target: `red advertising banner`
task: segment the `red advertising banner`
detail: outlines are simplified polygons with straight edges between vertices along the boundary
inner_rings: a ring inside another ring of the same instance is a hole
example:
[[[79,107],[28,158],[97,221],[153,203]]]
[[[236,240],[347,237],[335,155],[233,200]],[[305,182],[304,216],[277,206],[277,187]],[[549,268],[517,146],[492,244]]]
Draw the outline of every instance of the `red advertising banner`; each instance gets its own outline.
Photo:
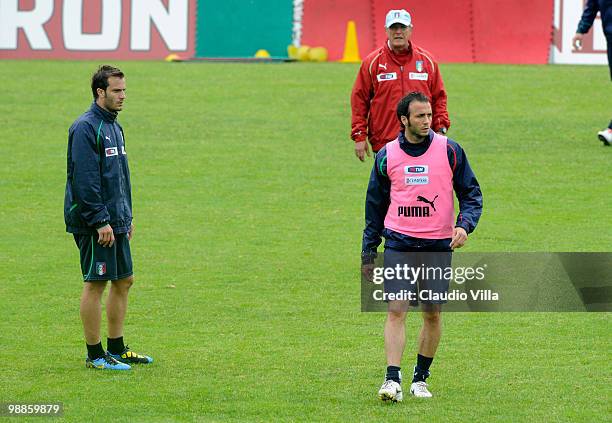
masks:
[[[87,59],[110,58],[118,60],[133,59],[161,59],[172,53],[192,57],[195,50],[195,28],[197,0],[0,0],[0,59]]]
[[[473,16],[470,4],[477,0],[459,2],[451,0],[434,0],[425,2],[416,0],[401,1],[395,0],[377,0],[373,20],[375,22],[377,46],[381,46],[387,40],[384,23],[387,12],[392,9],[405,9],[411,14],[413,25],[413,33],[412,40],[418,45],[431,53],[438,62],[474,62],[473,44],[474,40],[474,34],[472,30],[473,22]]]
[[[548,62],[552,40],[553,24],[553,10],[554,2],[549,0],[515,0],[511,1],[495,0],[479,0],[474,2],[474,19],[475,61],[485,63],[547,64]]]
[[[414,28],[413,41],[430,52],[439,62],[525,63],[547,64],[552,37],[553,0],[471,0],[467,1],[441,0],[422,1],[414,0],[333,0],[305,0],[301,43],[312,47],[319,45],[328,48],[330,61],[342,58],[344,43],[344,36],[348,19],[356,22],[359,51],[362,58],[386,41],[384,22],[386,13],[392,9],[405,9],[411,14]]]
[[[305,0],[303,8],[301,44],[313,47],[322,46],[328,49],[329,60],[338,60],[342,57],[348,20],[352,20],[356,22],[359,52],[362,59],[375,48],[375,43],[372,19],[372,9],[374,1],[337,0],[333,1],[321,0]],[[383,21],[380,26],[385,26]]]

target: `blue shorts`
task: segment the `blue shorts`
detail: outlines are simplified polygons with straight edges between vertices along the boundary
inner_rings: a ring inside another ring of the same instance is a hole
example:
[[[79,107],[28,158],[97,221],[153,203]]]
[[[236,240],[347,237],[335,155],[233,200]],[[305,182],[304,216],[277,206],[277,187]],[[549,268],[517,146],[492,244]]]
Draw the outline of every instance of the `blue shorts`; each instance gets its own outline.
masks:
[[[449,289],[450,279],[452,272],[451,268],[452,262],[452,252],[449,248],[444,251],[424,251],[420,250],[410,251],[400,251],[389,248],[384,249],[384,266],[385,270],[384,287],[386,301],[398,301],[414,307],[420,303],[427,304],[443,304],[447,302],[446,295]]]
[[[133,267],[129,240],[126,233],[123,234],[115,234],[115,241],[111,247],[104,247],[97,243],[98,234],[93,235],[73,234],[77,246],[80,252],[80,261],[84,282],[95,281],[114,281],[128,277],[133,274]]]

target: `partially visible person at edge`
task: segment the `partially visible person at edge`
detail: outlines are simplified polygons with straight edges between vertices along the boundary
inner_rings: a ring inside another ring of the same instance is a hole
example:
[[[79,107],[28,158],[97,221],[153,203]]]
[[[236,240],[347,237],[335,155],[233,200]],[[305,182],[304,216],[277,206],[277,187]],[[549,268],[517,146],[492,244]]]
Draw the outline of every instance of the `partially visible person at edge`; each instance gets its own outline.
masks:
[[[64,207],[66,230],[73,235],[80,252],[80,263],[84,282],[80,305],[80,310],[87,350],[86,367],[104,370],[129,370],[134,363],[152,363],[151,357],[133,352],[124,343],[123,336],[124,322],[127,310],[129,288],[133,283],[133,274],[130,244],[133,234],[131,188],[127,155],[122,128],[116,120],[126,97],[126,82],[123,72],[111,66],[103,65],[92,76],[91,88],[94,100],[90,108],[73,123],[69,130],[67,158],[67,178]],[[107,351],[103,349],[101,341],[102,297],[109,279],[111,284],[106,304],[106,314],[108,326]]]
[[[433,111],[432,130],[445,135],[450,125],[447,109],[447,96],[438,65],[431,54],[411,41],[413,28],[411,16],[405,9],[389,11],[386,16],[385,24],[387,39],[384,45],[368,55],[362,63],[354,84],[351,96],[352,123],[351,138],[354,142],[355,154],[359,160],[364,161],[366,155],[370,156],[368,141],[374,153],[378,152],[385,144],[395,139],[400,128],[395,113],[398,102],[408,93],[416,91],[422,92],[430,98]]]
[[[607,53],[611,82],[612,80],[612,0],[587,0],[586,5],[584,10],[576,32],[573,38],[572,43],[575,51],[580,51],[583,46],[584,35],[588,33],[594,22],[597,12],[600,12],[603,30],[606,38],[607,46]],[[597,133],[599,139],[607,146],[612,145],[612,119],[607,128]]]
[[[454,141],[431,130],[432,112],[429,100],[423,93],[413,92],[402,99],[396,107],[396,116],[403,129],[396,134],[396,138],[377,153],[368,186],[365,205],[365,225],[361,251],[362,273],[370,281],[381,235],[385,238],[384,255],[385,271],[396,263],[412,260],[422,252],[434,252],[449,265],[452,250],[463,246],[479,221],[483,205],[481,190],[463,149]],[[406,342],[405,321],[409,304],[408,300],[389,300],[384,332],[384,341],[387,364],[385,380],[378,393],[380,400],[397,402],[403,400],[401,361]],[[423,324],[419,335],[417,356],[409,392],[412,396],[427,398],[432,396],[426,382],[441,336],[441,309],[445,299],[438,299],[421,300]],[[449,280],[443,279],[434,281],[419,281],[418,290],[427,289],[442,298],[449,288]],[[385,277],[384,293],[412,291],[420,298],[415,282],[406,284]],[[455,219],[453,190],[459,202],[459,213]],[[423,287],[423,283],[428,284],[429,288]]]

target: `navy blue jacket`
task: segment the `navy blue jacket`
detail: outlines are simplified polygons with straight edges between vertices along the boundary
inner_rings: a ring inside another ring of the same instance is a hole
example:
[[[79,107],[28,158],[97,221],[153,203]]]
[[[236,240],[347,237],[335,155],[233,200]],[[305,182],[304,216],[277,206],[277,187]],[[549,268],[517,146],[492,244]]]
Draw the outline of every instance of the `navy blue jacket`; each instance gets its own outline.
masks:
[[[370,178],[365,203],[365,220],[366,226],[363,233],[362,254],[368,255],[374,253],[381,242],[381,235],[385,237],[385,246],[399,250],[412,247],[427,247],[429,243],[435,243],[435,240],[426,240],[413,237],[384,228],[384,221],[390,202],[390,195],[391,183],[387,174],[386,159],[387,155],[385,146],[377,154]],[[460,212],[457,217],[456,226],[464,228],[468,234],[474,231],[482,212],[482,194],[477,180],[470,166],[464,151],[455,141],[448,139],[448,156],[449,164],[453,172],[453,187],[459,203]],[[430,130],[428,139],[419,144],[411,144],[404,138],[404,134],[400,131],[399,138],[400,149],[411,156],[417,157],[425,153],[431,144],[434,132]]]
[[[587,0],[587,2],[580,21],[578,25],[577,33],[585,34],[588,33],[593,23],[598,11],[601,13],[602,24],[604,33],[607,37],[612,37],[612,0]]]
[[[117,114],[106,111],[94,102],[89,110],[79,117],[72,125],[69,130],[67,157],[67,179],[64,206],[64,214],[67,233],[91,234],[106,223],[110,223],[115,234],[125,233],[129,231],[132,220],[132,208],[130,176],[122,129],[116,120]]]

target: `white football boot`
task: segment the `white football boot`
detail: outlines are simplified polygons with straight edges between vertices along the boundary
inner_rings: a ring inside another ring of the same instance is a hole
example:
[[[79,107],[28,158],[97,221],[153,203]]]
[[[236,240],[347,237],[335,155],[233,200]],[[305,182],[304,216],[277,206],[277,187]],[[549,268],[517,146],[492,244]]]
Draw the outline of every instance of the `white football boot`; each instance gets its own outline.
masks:
[[[420,381],[411,384],[410,392],[413,396],[423,398],[431,398],[432,396],[431,392],[427,389],[427,385],[424,381]]]
[[[598,137],[604,144],[604,145],[608,146],[612,144],[612,129],[607,128],[599,132],[598,133]]]
[[[392,380],[386,380],[383,384],[378,392],[378,396],[382,401],[401,402],[403,399],[403,394],[402,389],[400,384]]]

